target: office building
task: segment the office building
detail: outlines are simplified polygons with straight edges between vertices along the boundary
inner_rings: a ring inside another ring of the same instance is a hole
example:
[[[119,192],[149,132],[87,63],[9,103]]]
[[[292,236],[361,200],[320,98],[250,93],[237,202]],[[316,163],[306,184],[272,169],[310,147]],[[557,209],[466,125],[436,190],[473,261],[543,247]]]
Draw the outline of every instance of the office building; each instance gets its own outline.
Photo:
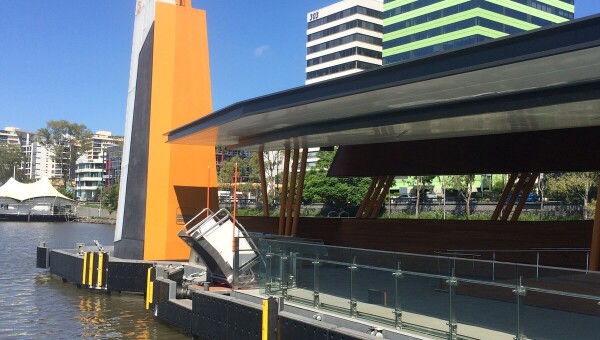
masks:
[[[574,0],[385,0],[383,14],[383,63],[387,64],[424,56],[429,54],[466,46],[509,35],[534,29],[552,24],[561,23],[574,18]]]
[[[307,14],[306,71],[306,84],[309,84],[350,74],[377,67],[382,64],[382,43],[383,33],[382,20],[383,0],[345,0],[311,12]]]

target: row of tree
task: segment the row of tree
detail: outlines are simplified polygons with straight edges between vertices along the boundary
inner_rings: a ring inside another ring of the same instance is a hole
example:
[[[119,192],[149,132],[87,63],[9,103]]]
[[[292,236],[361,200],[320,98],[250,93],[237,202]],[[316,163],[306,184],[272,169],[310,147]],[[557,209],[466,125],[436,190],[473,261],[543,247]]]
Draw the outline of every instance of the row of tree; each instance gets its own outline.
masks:
[[[52,120],[47,122],[46,127],[39,129],[36,134],[34,141],[39,143],[49,151],[52,159],[60,169],[62,184],[62,191],[66,191],[69,182],[74,179],[76,160],[90,149],[93,135],[91,131],[83,124],[72,123],[65,120]],[[19,144],[8,144],[0,147],[0,183],[4,183],[11,177],[23,182],[30,181],[25,176],[23,165],[28,161]]]
[[[332,162],[335,152],[327,151],[318,152],[319,162],[306,173],[303,195],[303,204],[323,204],[323,214],[332,211],[345,211],[352,215],[356,210],[365,196],[370,184],[370,178],[343,177],[327,177],[327,172]],[[595,193],[599,177],[599,172],[582,172],[572,173],[546,173],[537,182],[537,191],[544,197],[548,197],[567,203],[579,203],[583,205],[584,219],[590,217],[591,199]],[[228,161],[223,161],[219,174],[219,182],[223,190],[231,190],[233,175],[234,164],[238,162],[239,176],[247,181],[240,185],[238,190],[245,192],[256,192],[256,197],[261,196],[256,184],[259,180],[258,167],[258,157],[254,153],[251,157],[243,158],[235,157]],[[473,193],[478,188],[474,188],[476,178],[475,174],[444,176],[444,188],[454,193],[461,201],[471,202]],[[269,202],[278,202],[279,194],[276,184],[281,183],[281,178],[278,169],[282,163],[283,157],[282,152],[276,153],[265,153],[265,163],[266,175],[269,188]],[[417,219],[420,213],[421,196],[425,194],[426,188],[431,186],[435,176],[414,176],[414,186],[416,190],[415,208]],[[503,188],[503,182],[494,183],[490,193],[498,197]],[[466,204],[466,218],[471,217],[470,204]]]

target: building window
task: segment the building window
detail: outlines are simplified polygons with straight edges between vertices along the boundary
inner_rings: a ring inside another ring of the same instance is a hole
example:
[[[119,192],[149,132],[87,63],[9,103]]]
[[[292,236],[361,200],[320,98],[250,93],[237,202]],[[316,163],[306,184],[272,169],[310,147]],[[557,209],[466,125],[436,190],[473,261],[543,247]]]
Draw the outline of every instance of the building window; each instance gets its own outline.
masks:
[[[372,31],[377,32],[383,32],[383,26],[378,24],[373,23],[357,19],[352,21],[348,22],[314,33],[307,36],[307,41],[311,41],[335,34],[354,28],[361,28]]]
[[[326,42],[312,46],[307,48],[307,55],[338,46],[350,43],[350,42],[359,41],[378,46],[381,46],[382,42],[381,38],[374,37],[358,33],[356,33],[340,38],[336,39]]]
[[[356,6],[330,15],[325,17],[308,22],[308,29],[310,29],[322,25],[356,14],[361,14],[372,17],[380,19],[382,18],[382,12],[360,6]]]
[[[377,59],[382,60],[382,52],[368,49],[360,47],[354,47],[348,49],[329,54],[319,57],[307,60],[307,67],[314,66],[323,63],[347,57],[354,55],[360,55]]]

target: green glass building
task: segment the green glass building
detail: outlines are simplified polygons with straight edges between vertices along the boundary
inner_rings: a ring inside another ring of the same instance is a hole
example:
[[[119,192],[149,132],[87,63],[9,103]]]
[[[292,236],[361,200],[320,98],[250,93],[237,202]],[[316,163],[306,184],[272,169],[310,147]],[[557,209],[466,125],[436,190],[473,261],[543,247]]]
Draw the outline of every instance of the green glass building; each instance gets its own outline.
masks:
[[[461,47],[512,34],[574,19],[574,0],[384,0],[383,33],[383,63],[387,64]]]

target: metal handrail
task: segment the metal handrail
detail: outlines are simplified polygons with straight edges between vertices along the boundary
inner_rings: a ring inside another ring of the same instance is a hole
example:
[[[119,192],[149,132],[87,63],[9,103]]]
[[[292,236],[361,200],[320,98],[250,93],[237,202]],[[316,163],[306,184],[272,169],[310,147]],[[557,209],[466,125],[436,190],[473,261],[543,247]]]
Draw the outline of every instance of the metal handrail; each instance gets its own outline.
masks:
[[[515,287],[515,285],[505,283],[485,281],[445,275],[424,273],[406,270],[402,270],[402,274],[413,276],[440,279],[447,279],[454,278],[460,282],[511,289]],[[313,262],[318,260],[321,264],[325,263],[343,266],[354,266],[357,268],[369,269],[392,273],[396,273],[398,269],[392,268],[382,267],[367,265],[363,265],[355,263],[339,261],[328,260],[321,258],[306,257],[302,256],[297,256],[296,259]],[[579,298],[600,301],[600,296],[568,292],[528,286],[527,289],[533,291],[554,295]],[[284,255],[273,253],[275,257]],[[566,270],[563,268],[557,268],[567,271],[578,271],[576,270]],[[515,263],[507,263],[505,264],[522,265]]]

